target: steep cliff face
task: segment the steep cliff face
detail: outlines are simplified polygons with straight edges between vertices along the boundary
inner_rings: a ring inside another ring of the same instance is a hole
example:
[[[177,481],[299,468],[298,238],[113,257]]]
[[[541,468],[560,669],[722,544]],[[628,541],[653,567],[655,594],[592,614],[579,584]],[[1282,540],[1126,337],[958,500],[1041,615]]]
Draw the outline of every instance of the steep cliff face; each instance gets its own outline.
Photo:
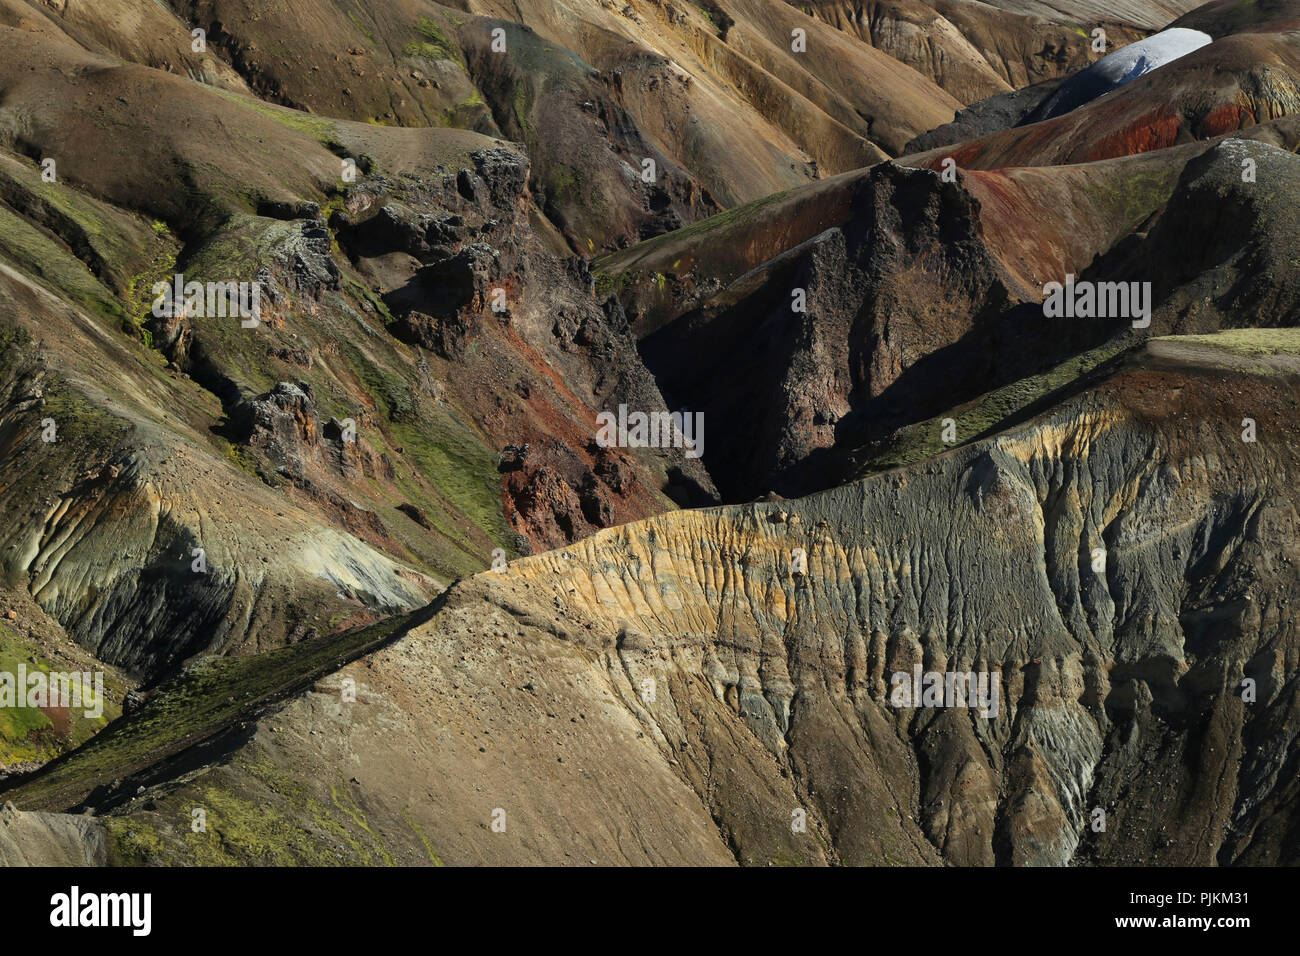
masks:
[[[1297,578],[1295,409],[1299,378],[1293,338],[1280,333],[1265,358],[1216,340],[1193,355],[1167,339],[1128,355],[1105,380],[1029,424],[928,461],[797,501],[659,515],[453,587],[430,620],[239,730],[233,728],[195,758],[158,766],[118,787],[102,822],[117,857],[144,861],[310,859],[470,862],[776,862],[1016,864],[1297,862],[1280,835],[1294,827],[1294,670],[1299,640],[1290,606]],[[968,706],[909,707],[894,686],[919,671],[989,674],[984,697]],[[285,830],[315,835],[263,843],[245,809],[268,798]],[[10,795],[20,808],[46,806],[40,777]],[[213,835],[193,836],[185,807],[210,806]],[[1242,418],[1253,419],[1255,441],[1243,441]],[[75,756],[59,778],[77,778]]]
[[[675,754],[684,722],[705,694],[725,705],[809,793],[841,860],[864,860],[923,837],[953,863],[1062,863],[1076,858],[1228,863],[1248,846],[1252,829],[1284,827],[1285,764],[1297,758],[1286,731],[1258,751],[1245,743],[1270,734],[1295,702],[1287,676],[1296,651],[1289,593],[1295,587],[1295,500],[1289,413],[1295,402],[1295,373],[1262,366],[1229,388],[1223,369],[1194,368],[1156,353],[1029,427],[915,467],[799,501],[655,519],[644,527],[597,536],[578,549],[525,560],[514,573],[538,607],[555,595],[564,612],[561,637],[600,647],[626,699]],[[908,711],[889,706],[889,674],[922,670],[1000,673],[1002,709],[987,721],[965,710]],[[902,818],[865,826],[888,793]],[[638,689],[647,676],[660,685],[655,702],[639,700]],[[1103,834],[1085,825],[1096,807],[1112,818]],[[1245,677],[1257,683],[1258,698],[1247,704],[1239,691]],[[1269,438],[1243,442],[1244,416]],[[790,572],[795,548],[807,553],[807,573]],[[525,600],[514,587],[498,603]],[[785,815],[770,808],[773,830]]]
[[[108,669],[103,715],[78,717],[63,707],[0,708],[0,860],[21,863],[537,863],[882,864],[1297,863],[1295,673],[1298,358],[1294,195],[1300,189],[1297,0],[1210,4],[1179,21],[1214,42],[1045,122],[1031,112],[1095,57],[1087,35],[1102,25],[1113,48],[1188,11],[1187,0],[1015,4],[750,0],[484,0],[269,4],[254,0],[0,2],[0,266],[0,677],[21,666]],[[702,414],[703,447],[623,448],[600,437],[598,414],[620,408]],[[1044,308],[1048,285],[1071,281],[1150,284],[1149,306],[1092,317]],[[253,316],[209,304],[243,283],[261,296]],[[205,290],[160,307],[157,287]]]
[[[1081,319],[1044,315],[1044,286],[1073,274],[1089,281],[1150,282],[1153,332],[1208,331],[1235,325],[1289,324],[1290,206],[1278,200],[1300,170],[1294,154],[1295,126],[1290,118],[1254,129],[1261,141],[1230,140],[1075,166],[935,173],[886,164],[796,191],[596,261],[598,276],[618,293],[640,337],[641,352],[670,403],[702,409],[716,428],[703,458],[726,501],[748,500],[771,490],[790,496],[834,485],[853,472],[849,459],[901,428],[938,416],[990,390],[1047,371],[1066,359],[1131,334],[1124,317]],[[1220,222],[1215,243],[1203,243],[1196,223]],[[780,384],[757,397],[745,384],[756,379]],[[1257,173],[1243,183],[1243,162]]]

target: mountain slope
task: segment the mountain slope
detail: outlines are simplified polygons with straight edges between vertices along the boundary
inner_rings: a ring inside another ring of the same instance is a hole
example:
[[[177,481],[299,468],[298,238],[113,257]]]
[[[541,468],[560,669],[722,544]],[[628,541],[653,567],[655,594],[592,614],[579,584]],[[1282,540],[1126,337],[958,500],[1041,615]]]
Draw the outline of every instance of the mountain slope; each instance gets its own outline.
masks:
[[[667,515],[611,531],[453,587],[429,622],[223,739],[215,750],[135,778],[100,805],[117,858],[140,861],[667,862],[776,862],[1019,864],[1296,862],[1269,834],[1295,826],[1289,768],[1300,758],[1286,715],[1296,703],[1286,668],[1298,638],[1286,605],[1295,583],[1295,340],[1277,335],[1250,356],[1215,340],[1193,355],[1170,339],[1135,351],[1095,384],[1035,421],[921,464],[801,500]],[[1001,677],[997,713],[891,705],[891,673],[989,669]],[[39,777],[8,795],[21,809],[48,806]],[[190,832],[190,807],[208,807],[209,833]],[[1259,441],[1242,442],[1241,416],[1256,419]],[[1244,676],[1257,681],[1258,697],[1247,703],[1237,691]],[[808,552],[807,573],[790,573],[794,547]],[[265,798],[275,809],[258,824],[247,812]],[[1095,808],[1108,815],[1104,833],[1091,827]],[[807,812],[807,832],[790,826],[798,809]],[[356,703],[342,699],[347,677],[355,681]],[[496,810],[505,811],[505,832],[491,829]]]
[[[1294,324],[1290,308],[1274,309],[1289,284],[1289,218],[1271,197],[1294,184],[1300,163],[1286,150],[1234,140],[1176,147],[1092,164],[963,172],[950,183],[931,172],[886,164],[784,194],[596,260],[597,280],[617,292],[639,338],[641,352],[672,406],[688,405],[730,425],[705,448],[704,460],[725,501],[749,500],[772,490],[789,497],[832,486],[852,475],[870,446],[994,388],[1041,372],[1126,332],[1128,322],[1045,317],[1043,286],[1074,274],[1089,281],[1153,282],[1153,331],[1204,331],[1241,324]],[[1192,255],[1186,245],[1198,243],[1196,222],[1231,221],[1218,252]],[[1260,310],[1207,305],[1229,285],[1259,288]],[[1255,128],[1255,134],[1295,149],[1295,125],[1288,120]],[[1174,320],[1172,298],[1206,302],[1195,325]],[[1240,182],[1245,157],[1267,170],[1266,185]],[[777,383],[759,396],[745,384],[756,380]],[[1194,284],[1185,292],[1173,293],[1171,278]],[[1260,209],[1259,217],[1241,216],[1243,207]],[[1183,168],[1207,147],[1202,163]],[[1264,258],[1249,250],[1278,249]]]
[[[0,307],[0,804],[0,861],[28,864],[396,864],[1023,865],[1296,863],[1295,591],[1297,338],[1297,1],[985,4],[971,0],[700,0],[391,0],[0,1]],[[105,673],[93,710],[8,699],[6,680],[19,671]],[[601,413],[676,409],[704,419],[696,442],[608,440]],[[1152,69],[1134,42],[1174,20],[1214,41]],[[1088,90],[1094,27],[1120,52]]]

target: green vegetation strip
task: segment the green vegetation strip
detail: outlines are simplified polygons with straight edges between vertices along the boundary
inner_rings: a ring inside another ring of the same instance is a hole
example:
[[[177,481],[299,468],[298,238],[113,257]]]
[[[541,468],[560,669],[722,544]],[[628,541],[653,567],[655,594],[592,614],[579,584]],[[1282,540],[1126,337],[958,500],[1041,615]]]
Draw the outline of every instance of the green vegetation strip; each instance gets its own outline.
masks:
[[[1254,356],[1284,354],[1300,354],[1300,328],[1241,328],[1206,334],[1174,335],[1160,337],[1155,341],[1198,346],[1206,346],[1220,349],[1242,356]]]
[[[121,699],[125,689],[115,675],[105,673],[101,717],[88,716],[86,712],[95,708],[94,685],[87,664],[75,663],[66,659],[52,661],[41,652],[36,641],[22,637],[8,626],[0,622],[0,672],[17,676],[20,666],[25,666],[28,672],[85,674],[89,680],[77,680],[82,689],[84,707],[69,709],[66,729],[58,730],[46,712],[37,707],[16,706],[0,708],[0,766],[12,766],[19,763],[49,761],[90,739],[120,713],[120,707],[111,698]]]
[[[417,30],[423,39],[409,44],[404,49],[404,55],[436,60],[444,59],[463,65],[463,54],[449,38],[442,28],[429,16],[420,16],[417,25]]]
[[[364,627],[247,657],[214,657],[201,659],[152,692],[141,709],[118,721],[83,746],[0,793],[0,797],[25,810],[65,810],[79,806],[95,788],[132,775],[208,739],[240,720],[248,719],[265,706],[298,693],[322,677],[396,639],[430,618],[438,603]]]
[[[1119,338],[1073,357],[1045,373],[1024,378],[989,392],[972,401],[927,420],[905,428],[865,463],[856,474],[858,478],[908,465],[943,453],[987,433],[1048,395],[1070,385],[1131,346]],[[943,420],[953,418],[956,428],[956,441],[950,444],[943,441]]]

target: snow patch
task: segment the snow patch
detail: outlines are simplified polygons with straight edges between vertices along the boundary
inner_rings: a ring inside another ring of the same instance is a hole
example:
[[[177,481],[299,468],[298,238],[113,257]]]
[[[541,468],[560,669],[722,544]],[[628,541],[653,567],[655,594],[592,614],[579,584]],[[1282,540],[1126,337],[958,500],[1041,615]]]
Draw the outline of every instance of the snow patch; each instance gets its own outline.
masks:
[[[1126,46],[1108,55],[1066,81],[1045,103],[1038,119],[1048,119],[1069,112],[1154,70],[1186,55],[1212,42],[1212,38],[1202,31],[1183,28],[1172,28]]]

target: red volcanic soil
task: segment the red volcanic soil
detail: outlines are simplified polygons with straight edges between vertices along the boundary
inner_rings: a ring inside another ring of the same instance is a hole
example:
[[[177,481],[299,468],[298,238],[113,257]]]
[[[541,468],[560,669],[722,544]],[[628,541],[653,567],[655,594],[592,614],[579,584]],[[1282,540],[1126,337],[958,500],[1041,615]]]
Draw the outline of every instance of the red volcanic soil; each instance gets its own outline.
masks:
[[[1081,163],[1156,150],[1184,142],[1222,135],[1300,111],[1300,34],[1248,33],[1223,38],[1064,115],[1027,126],[1002,130],[957,146],[935,149],[907,157],[908,163],[938,170],[949,156],[963,169],[992,169],[1010,166],[1039,166]]]

